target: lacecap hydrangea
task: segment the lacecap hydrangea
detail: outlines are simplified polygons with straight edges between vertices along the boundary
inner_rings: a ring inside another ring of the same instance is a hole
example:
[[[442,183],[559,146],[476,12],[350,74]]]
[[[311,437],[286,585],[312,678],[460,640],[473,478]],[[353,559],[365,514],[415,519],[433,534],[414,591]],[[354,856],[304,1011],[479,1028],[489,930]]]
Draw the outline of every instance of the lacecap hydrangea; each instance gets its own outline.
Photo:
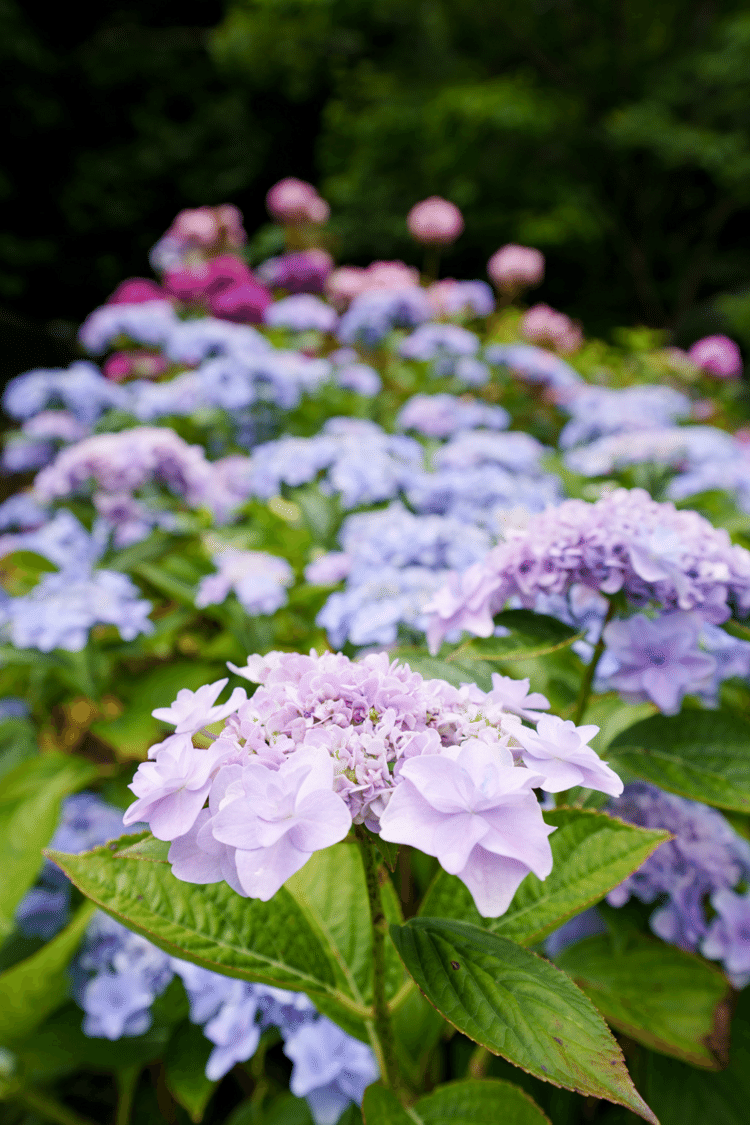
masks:
[[[174,732],[149,751],[149,760],[139,766],[131,786],[137,798],[125,814],[125,825],[146,820],[157,838],[172,841],[169,856],[174,876],[193,884],[226,881],[238,894],[267,901],[315,852],[344,840],[354,823],[392,842],[416,846],[465,882],[483,916],[497,916],[506,910],[519,884],[531,870],[542,880],[552,871],[550,832],[534,789],[556,792],[578,784],[619,796],[623,784],[588,744],[598,729],[544,714],[549,702],[538,693],[529,693],[529,683],[495,675],[488,694],[471,684],[457,688],[441,680],[428,680],[381,652],[354,662],[342,654],[275,653],[251,656],[245,668],[231,670],[260,686],[250,700],[242,687],[235,688],[226,704],[215,703],[228,681],[205,685],[196,692],[181,690],[172,706],[155,710],[155,717],[175,726]],[[223,721],[223,727],[206,748],[194,746],[193,735]]]

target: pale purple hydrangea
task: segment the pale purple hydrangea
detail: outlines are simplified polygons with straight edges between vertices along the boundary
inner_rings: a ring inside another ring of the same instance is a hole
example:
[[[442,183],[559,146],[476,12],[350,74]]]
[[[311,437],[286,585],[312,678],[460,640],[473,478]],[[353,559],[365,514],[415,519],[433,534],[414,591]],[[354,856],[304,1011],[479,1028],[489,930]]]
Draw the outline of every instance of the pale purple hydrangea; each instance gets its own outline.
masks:
[[[382,388],[382,380],[377,371],[369,365],[361,362],[358,353],[352,348],[345,347],[338,349],[327,357],[330,362],[334,364],[333,373],[333,379],[342,388],[367,397],[375,397]]]
[[[400,429],[414,429],[428,437],[448,438],[460,431],[484,428],[491,430],[506,430],[510,422],[510,415],[501,407],[474,400],[462,400],[453,395],[445,394],[426,395],[418,394],[407,401],[398,416],[397,423]]]
[[[549,351],[531,344],[499,344],[486,347],[484,354],[486,361],[491,365],[509,369],[526,381],[541,384],[555,391],[567,392],[572,388],[585,384],[583,380],[571,365]]]
[[[722,961],[728,977],[736,988],[744,988],[750,981],[750,893],[738,894],[724,887],[711,895],[711,906],[716,913],[710,924],[708,932],[701,944],[701,952],[708,958]]]
[[[432,284],[427,290],[427,295],[436,316],[448,318],[455,317],[465,317],[476,318],[489,316],[494,310],[495,306],[494,294],[488,284],[480,280],[461,281],[453,279],[444,279]]]
[[[565,397],[561,404],[563,410],[571,416],[561,433],[559,440],[560,448],[569,449],[606,436],[650,429],[668,427],[677,420],[690,417],[691,403],[688,396],[670,387],[661,385],[645,385],[619,389],[583,386]]]
[[[338,339],[345,344],[359,343],[370,349],[377,348],[394,328],[413,328],[430,319],[431,311],[429,301],[424,291],[416,286],[407,288],[368,290],[355,297],[339,322],[337,333]]]
[[[440,680],[429,681],[382,654],[372,654],[355,663],[341,654],[272,653],[250,657],[246,667],[231,670],[260,685],[251,699],[224,704],[225,726],[207,749],[194,748],[186,729],[219,717],[211,708],[223,683],[205,688],[206,698],[184,691],[171,709],[154,712],[187,732],[173,735],[150,751],[150,761],[139,766],[131,787],[139,798],[125,815],[125,822],[146,818],[157,836],[172,840],[169,856],[175,877],[200,884],[225,880],[238,894],[268,900],[313,852],[343,839],[354,822],[397,842],[414,843],[435,854],[467,883],[483,913],[499,914],[529,869],[543,878],[551,868],[548,834],[533,788],[546,785],[544,774],[523,764],[521,714],[543,724],[537,712],[548,704],[524,682],[512,690],[501,676],[488,694],[469,684],[459,690]],[[595,728],[551,727],[539,732],[544,760],[567,761],[590,786],[615,791],[614,777],[585,744]],[[420,839],[414,839],[415,823],[401,806],[420,807]]]
[[[165,299],[157,299],[128,305],[124,303],[109,304],[99,307],[88,316],[79,332],[79,338],[84,347],[93,354],[101,354],[122,336],[139,344],[158,346],[165,344],[178,319],[171,302]]]
[[[350,1103],[361,1104],[366,1087],[378,1079],[379,1069],[371,1048],[350,1036],[325,1017],[321,1017],[314,1022],[306,1022],[292,1035],[285,1037],[284,1052],[294,1064],[290,1081],[290,1090],[295,1096],[306,1098],[316,1125],[335,1125],[343,1112]]]
[[[272,345],[258,330],[249,325],[242,325],[210,317],[202,317],[186,321],[175,321],[169,332],[163,348],[165,355],[176,363],[196,366],[204,360],[215,356],[260,354],[272,351]]]
[[[334,331],[339,319],[337,312],[324,301],[310,293],[302,293],[284,298],[269,305],[264,314],[265,323],[270,327],[279,327],[288,329],[294,332],[304,332],[314,330],[325,333]]]
[[[67,369],[36,369],[17,376],[9,382],[3,394],[2,402],[4,410],[12,417],[26,421],[47,410],[50,405],[59,404],[69,412],[84,427],[91,427],[105,410],[112,408],[127,408],[128,396],[126,390],[104,377],[95,365],[85,360],[74,363]]]
[[[80,573],[81,568],[89,567],[101,556],[105,544],[98,528],[91,535],[71,512],[63,509],[55,513],[40,526],[30,530],[0,535],[0,558],[16,551],[28,551],[42,556],[61,569],[71,568]]]
[[[0,505],[0,531],[7,531],[13,530],[26,531],[39,528],[49,519],[46,509],[38,504],[29,492],[18,492],[4,501]]]
[[[33,648],[43,652],[50,652],[57,648],[75,652],[80,651],[86,646],[90,629],[97,624],[115,625],[124,640],[132,640],[140,634],[152,632],[154,627],[148,616],[152,609],[151,603],[141,597],[138,589],[126,575],[105,569],[94,570],[88,573],[61,572],[44,574],[30,593],[0,602],[0,631],[17,648]]]
[[[540,784],[541,776],[533,771],[515,767],[511,750],[477,736],[456,747],[446,748],[442,754],[409,758],[400,768],[400,781],[380,819],[381,837],[386,840],[409,844],[437,857],[442,867],[462,880],[469,889],[481,915],[495,917],[505,912],[522,880],[531,870],[542,880],[552,871],[552,855],[547,837],[554,829],[540,823],[539,805],[532,788]]]
[[[130,494],[152,482],[161,484],[193,507],[205,506],[213,509],[219,519],[224,518],[232,505],[229,497],[218,486],[213,467],[206,459],[202,447],[188,444],[171,429],[142,426],[120,432],[92,436],[61,452],[52,464],[38,474],[34,484],[34,497],[42,503],[73,495],[93,480],[102,492],[120,497]]]
[[[597,754],[587,743],[599,732],[599,727],[594,725],[576,727],[572,721],[553,716],[543,715],[539,717],[536,732],[520,726],[516,736],[522,747],[521,757],[525,764],[544,778],[539,787],[548,792],[557,793],[576,786],[589,787],[618,798],[623,790],[623,783],[619,777]]]
[[[418,328],[399,345],[399,354],[404,358],[422,362],[451,360],[464,356],[474,356],[479,352],[480,340],[476,334],[460,326],[449,324],[425,324]],[[452,366],[449,362],[445,370],[452,370]]]
[[[732,459],[744,460],[742,448],[729,433],[710,426],[661,427],[655,426],[603,436],[586,445],[569,450],[565,459],[569,468],[586,476],[603,476],[632,464],[651,463],[667,466],[684,474],[694,473],[716,464],[729,469]],[[687,495],[696,490],[692,485],[687,492],[684,484],[676,486],[678,491]],[[731,482],[731,475],[727,474],[727,487]]]
[[[646,782],[636,782],[626,786],[622,797],[607,806],[609,813],[628,822],[645,827],[668,829],[674,838],[660,845],[646,862],[606,897],[611,906],[623,906],[632,895],[645,903],[658,905],[650,919],[651,929],[664,940],[690,951],[697,951],[709,934],[713,935],[708,947],[703,946],[704,955],[726,960],[728,969],[733,944],[719,922],[712,927],[706,912],[706,903],[715,893],[729,891],[750,879],[750,844],[738,834],[718,810],[662,791]],[[741,943],[735,950],[742,956],[744,951]]]
[[[566,595],[577,584],[607,595],[619,592],[636,608],[653,603],[665,612],[695,610],[704,621],[718,625],[730,616],[734,605],[742,615],[750,608],[750,551],[732,544],[726,531],[717,529],[695,512],[676,510],[671,503],[657,503],[644,491],[618,489],[592,504],[572,499],[529,519],[525,529],[508,529],[507,541],[492,549],[483,561],[452,577],[430,605],[431,619],[428,636],[434,650],[448,633],[462,628],[481,636],[490,636],[494,628],[493,617],[512,597],[532,609],[539,594]]]
[[[196,607],[201,608],[225,601],[231,591],[235,593],[239,602],[250,615],[273,613],[287,602],[287,587],[294,582],[294,575],[291,567],[285,559],[262,552],[227,548],[212,557],[218,572],[202,579],[195,600]]]
[[[698,613],[678,611],[650,619],[640,613],[628,619],[612,621],[604,629],[603,636],[609,656],[617,661],[617,669],[608,676],[608,685],[618,691],[627,702],[634,703],[650,700],[665,714],[674,714],[679,711],[684,695],[699,692],[712,682],[717,670],[716,659],[699,649],[699,640],[704,623]]]

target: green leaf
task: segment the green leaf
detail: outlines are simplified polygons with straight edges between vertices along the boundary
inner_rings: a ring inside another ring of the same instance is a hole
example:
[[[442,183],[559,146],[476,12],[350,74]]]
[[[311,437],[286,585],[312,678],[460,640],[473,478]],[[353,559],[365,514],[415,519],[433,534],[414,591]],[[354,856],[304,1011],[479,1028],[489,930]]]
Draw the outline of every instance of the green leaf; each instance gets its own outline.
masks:
[[[44,573],[56,572],[59,568],[44,556],[28,550],[17,550],[0,558],[0,585],[6,592],[15,597],[22,596],[30,592],[37,584]]]
[[[157,591],[180,604],[195,608],[195,587],[172,575],[161,565],[150,562],[142,562],[132,567],[133,574],[151,584]]]
[[[123,839],[79,856],[50,851],[46,853],[83,893],[127,927],[142,934],[170,954],[226,975],[308,993],[327,1010],[325,1014],[340,1013],[341,1021],[366,1018],[369,1013],[337,987],[341,972],[320,940],[318,933],[287,888],[283,886],[269,902],[242,898],[225,883],[194,885],[175,879],[169,865],[120,854],[132,844],[141,844],[145,839],[142,835]]]
[[[33,884],[42,865],[42,850],[49,842],[57,826],[62,798],[85,786],[97,776],[99,770],[93,763],[54,751],[42,754],[21,763],[0,781],[0,854],[3,858],[3,874],[0,880],[0,939],[12,929],[15,909],[26,892]]]
[[[361,1008],[367,1008],[372,1002],[372,931],[363,865],[359,848],[355,842],[344,842],[312,854],[306,865],[286,882],[285,887],[307,919],[336,969],[336,986]],[[386,995],[390,1000],[404,983],[403,967],[391,941],[386,940]],[[381,887],[386,915],[390,922],[401,922],[399,906],[392,883],[388,879]],[[346,1028],[363,1038],[367,1037],[362,1027],[349,1024]]]
[[[397,863],[400,845],[382,839],[379,834],[372,833],[372,837],[373,843],[390,871],[394,871]]]
[[[171,845],[169,841],[161,841],[146,831],[139,837],[132,836],[127,838],[136,840],[136,842],[115,851],[115,857],[133,858],[153,862],[168,864],[168,853]]]
[[[463,664],[457,660],[449,662],[445,659],[430,656],[424,649],[401,648],[394,651],[391,655],[410,666],[411,670],[419,673],[426,679],[441,679],[458,687],[465,683],[476,683],[484,690],[491,690],[492,667],[477,660],[471,663]]]
[[[677,794],[715,806],[741,812],[750,812],[750,723],[729,712],[688,710],[674,716],[657,715],[637,723],[615,737],[609,747],[613,768],[619,762],[634,775]]]
[[[70,960],[80,944],[94,912],[93,905],[85,904],[66,928],[34,954],[0,974],[0,1044],[6,1045],[23,1038],[31,1032],[69,996],[70,982],[67,970]]]
[[[413,918],[401,927],[392,926],[392,938],[408,969],[431,1003],[463,1034],[546,1082],[622,1105],[655,1125],[656,1119],[633,1086],[618,1045],[591,1002],[566,975],[547,962],[510,941],[465,923],[439,919]]]
[[[408,1113],[401,1104],[393,1091],[379,1084],[373,1084],[365,1090],[362,1105],[362,1112],[365,1125],[416,1125],[421,1125],[421,1121],[417,1114]]]
[[[736,1014],[731,1024],[731,1050],[728,1068],[717,1072],[699,1070],[691,1066],[660,1054],[643,1051],[639,1068],[645,1093],[663,1125],[746,1125],[750,1100],[750,996],[746,990],[739,996]]]
[[[193,1122],[201,1122],[209,1100],[218,1083],[205,1077],[205,1067],[214,1044],[206,1038],[202,1028],[184,1020],[176,1029],[169,1043],[165,1057],[165,1080],[168,1089],[177,1102],[186,1110]]]
[[[418,1100],[413,1108],[423,1125],[504,1125],[550,1125],[548,1118],[526,1092],[511,1083],[497,1079],[469,1079],[438,1086],[434,1091]]]
[[[549,839],[554,859],[552,872],[543,882],[531,873],[522,881],[505,915],[495,919],[485,919],[478,913],[468,888],[456,877],[441,870],[424,898],[419,915],[450,918],[470,922],[484,929],[525,945],[535,944],[564,922],[600,900],[645,861],[660,843],[670,838],[669,832],[642,829],[593,810],[574,810],[562,808],[545,812],[545,820],[558,828]]]
[[[467,663],[475,660],[495,662],[504,662],[527,659],[546,655],[568,647],[585,635],[585,631],[578,631],[552,617],[529,610],[505,610],[495,617],[495,624],[509,629],[509,635],[502,637],[474,638],[464,643],[452,654],[446,658],[450,662],[455,661]]]
[[[643,934],[632,933],[624,949],[616,949],[609,934],[596,935],[575,943],[563,950],[555,960],[560,967],[576,980],[609,1023],[645,1045],[701,1067],[717,1069],[726,1064],[729,1046],[727,1034],[730,986],[719,969],[698,957]]]
[[[36,733],[32,722],[24,718],[8,718],[0,722],[0,779],[21,763],[37,755],[37,746]]]

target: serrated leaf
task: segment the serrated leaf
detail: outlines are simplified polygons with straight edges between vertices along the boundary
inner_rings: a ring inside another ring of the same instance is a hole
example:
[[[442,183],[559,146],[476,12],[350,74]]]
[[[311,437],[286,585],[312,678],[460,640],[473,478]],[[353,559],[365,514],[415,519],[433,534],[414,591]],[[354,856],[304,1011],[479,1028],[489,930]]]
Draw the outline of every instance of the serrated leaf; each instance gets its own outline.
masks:
[[[85,895],[127,927],[142,934],[170,954],[228,976],[305,992],[325,1006],[327,1015],[340,1011],[342,1020],[367,1016],[355,1001],[337,988],[338,970],[311,923],[285,886],[268,902],[240,897],[224,882],[202,886],[182,882],[173,875],[169,865],[116,854],[143,840],[143,836],[131,837],[77,856],[51,851],[46,853]]]
[[[461,645],[446,659],[450,662],[456,661],[466,663],[474,661],[503,662],[528,659],[546,655],[571,646],[576,641],[585,636],[585,632],[574,629],[555,618],[528,610],[505,610],[494,617],[495,624],[511,630],[509,635],[501,637],[473,638]]]
[[[187,1112],[193,1122],[200,1122],[211,1097],[218,1084],[205,1076],[205,1067],[214,1044],[206,1038],[201,1027],[184,1020],[176,1029],[168,1045],[164,1061],[166,1086],[175,1099]]]
[[[623,949],[616,949],[609,934],[598,934],[570,945],[555,958],[556,963],[575,979],[610,1024],[647,1046],[701,1067],[716,1070],[726,1064],[729,1049],[727,1009],[731,989],[720,970],[698,957],[643,934],[632,933]]]
[[[549,1119],[526,1092],[509,1082],[492,1078],[459,1080],[438,1086],[435,1090],[418,1100],[413,1108],[424,1125],[505,1125],[550,1125]]]
[[[656,715],[633,725],[612,739],[609,749],[614,769],[620,761],[626,769],[636,776],[677,794],[715,806],[741,812],[750,812],[750,723],[729,712],[688,710],[673,716]]]
[[[660,843],[670,838],[669,832],[641,829],[594,810],[575,810],[562,808],[545,812],[545,820],[558,828],[549,839],[554,859],[552,873],[543,881],[530,873],[522,882],[505,914],[495,919],[481,918],[468,889],[457,877],[440,870],[421,905],[419,915],[450,918],[465,921],[524,945],[533,945],[564,922],[600,900],[646,860]]]
[[[98,775],[98,769],[93,763],[53,751],[28,759],[6,774],[0,783],[0,854],[3,858],[3,874],[0,883],[0,937],[9,932],[13,925],[13,916],[21,899],[34,882],[43,862],[42,850],[49,842],[57,826],[62,798],[82,788]]]
[[[94,912],[93,905],[85,904],[65,929],[35,953],[0,974],[0,1044],[7,1045],[22,1039],[30,1033],[67,998],[70,990],[68,967],[71,959],[81,942]]]
[[[510,941],[465,923],[440,919],[414,918],[401,927],[392,927],[393,940],[408,969],[423,992],[447,1020],[466,1036],[546,1082],[625,1106],[654,1125],[656,1118],[632,1085],[619,1047],[591,1002],[566,975],[547,962]]]

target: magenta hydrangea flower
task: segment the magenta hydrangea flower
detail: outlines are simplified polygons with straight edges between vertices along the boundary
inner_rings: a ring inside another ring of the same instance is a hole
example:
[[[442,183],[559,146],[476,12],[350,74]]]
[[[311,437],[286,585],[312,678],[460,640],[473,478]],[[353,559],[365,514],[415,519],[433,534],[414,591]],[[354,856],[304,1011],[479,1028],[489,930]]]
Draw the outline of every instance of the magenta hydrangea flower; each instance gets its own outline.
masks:
[[[503,914],[524,877],[531,871],[543,880],[552,870],[552,855],[547,836],[554,830],[546,825],[532,788],[540,783],[540,775],[522,767],[514,767],[512,752],[473,738],[451,752],[408,759],[400,769],[400,782],[381,817],[381,837],[392,842],[411,844],[427,854],[436,856],[444,870],[461,878],[471,892],[478,910],[487,918]]]
[[[675,612],[651,619],[640,614],[626,620],[613,621],[603,630],[608,654],[617,660],[619,667],[609,678],[609,684],[622,694],[625,701],[633,703],[651,699],[664,714],[675,714],[680,708],[683,696],[689,692],[700,691],[713,676],[717,667],[715,657],[700,651],[698,644],[703,622],[697,613]]]

